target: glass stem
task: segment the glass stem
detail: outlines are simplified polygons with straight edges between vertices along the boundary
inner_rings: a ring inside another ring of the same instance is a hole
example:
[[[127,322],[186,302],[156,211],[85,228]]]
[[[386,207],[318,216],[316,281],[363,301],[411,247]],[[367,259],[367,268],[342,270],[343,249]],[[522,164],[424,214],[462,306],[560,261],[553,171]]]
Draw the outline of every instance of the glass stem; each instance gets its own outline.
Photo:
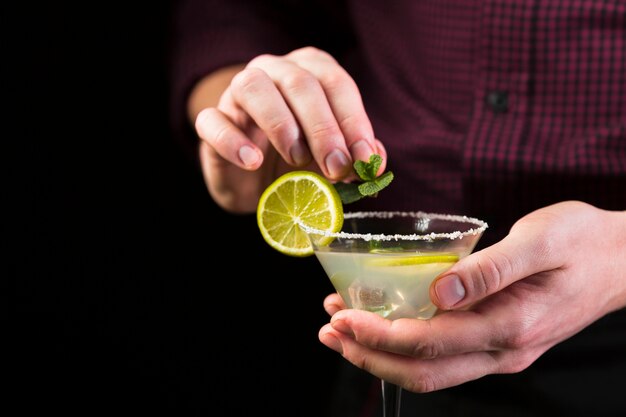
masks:
[[[402,388],[392,383],[387,382],[383,380],[382,381],[383,416],[384,417],[400,417],[400,406],[401,394]]]

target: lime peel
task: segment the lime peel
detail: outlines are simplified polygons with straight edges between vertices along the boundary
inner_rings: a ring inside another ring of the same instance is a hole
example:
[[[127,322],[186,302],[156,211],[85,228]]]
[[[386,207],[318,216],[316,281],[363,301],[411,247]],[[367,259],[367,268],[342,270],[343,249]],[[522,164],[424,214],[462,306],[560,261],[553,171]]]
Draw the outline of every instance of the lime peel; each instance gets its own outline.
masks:
[[[370,266],[405,266],[422,264],[445,263],[454,264],[459,260],[459,256],[455,254],[428,254],[426,255],[413,255],[401,256],[397,255],[381,256],[367,260],[367,264]],[[374,251],[374,253],[382,253],[379,251]]]
[[[312,171],[293,171],[281,176],[266,188],[260,198],[257,208],[257,223],[263,237],[270,246],[283,254],[300,257],[313,255],[313,248],[310,240],[302,225],[333,233],[340,231],[343,224],[343,208],[340,196],[334,187],[326,178]],[[317,244],[329,244],[334,238],[322,236]]]

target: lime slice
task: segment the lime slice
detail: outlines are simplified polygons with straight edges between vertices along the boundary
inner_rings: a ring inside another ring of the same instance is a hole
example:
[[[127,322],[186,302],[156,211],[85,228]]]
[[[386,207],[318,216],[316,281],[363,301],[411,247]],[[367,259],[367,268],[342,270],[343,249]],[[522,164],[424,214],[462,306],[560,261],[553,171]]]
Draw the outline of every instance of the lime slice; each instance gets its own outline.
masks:
[[[456,263],[459,259],[459,255],[448,253],[439,253],[437,254],[421,254],[402,256],[397,255],[373,257],[367,260],[367,264],[371,266],[401,266],[436,263]],[[373,253],[383,253],[377,250]]]
[[[300,223],[319,230],[333,232],[339,232],[343,224],[343,208],[340,197],[333,185],[321,175],[310,171],[293,171],[278,178],[266,188],[260,198],[257,209],[257,223],[263,237],[269,245],[283,254],[300,257],[313,255],[313,248],[307,234],[299,227]],[[323,245],[332,241],[333,237],[320,237],[318,243]]]

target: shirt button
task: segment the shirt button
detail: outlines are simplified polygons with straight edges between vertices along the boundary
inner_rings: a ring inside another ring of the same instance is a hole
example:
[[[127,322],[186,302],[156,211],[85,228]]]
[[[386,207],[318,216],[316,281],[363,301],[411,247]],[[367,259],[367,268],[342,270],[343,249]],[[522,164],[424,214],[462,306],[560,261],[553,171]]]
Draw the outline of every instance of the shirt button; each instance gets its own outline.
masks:
[[[508,92],[499,90],[495,90],[489,92],[486,97],[487,104],[491,110],[495,113],[505,113],[508,109]]]

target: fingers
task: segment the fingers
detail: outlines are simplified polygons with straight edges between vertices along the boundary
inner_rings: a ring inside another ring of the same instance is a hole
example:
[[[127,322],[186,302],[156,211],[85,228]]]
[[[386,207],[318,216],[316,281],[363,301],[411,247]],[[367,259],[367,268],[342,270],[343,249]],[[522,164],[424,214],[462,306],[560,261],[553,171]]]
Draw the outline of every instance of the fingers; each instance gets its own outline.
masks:
[[[589,272],[580,256],[590,249],[577,239],[582,223],[598,228],[598,211],[576,202],[569,202],[540,209],[517,222],[507,237],[499,243],[467,257],[460,261],[431,288],[431,296],[440,305],[448,305],[455,310],[444,312],[427,321],[408,319],[386,320],[372,313],[349,309],[336,312],[328,325],[319,330],[320,341],[340,353],[353,364],[384,379],[398,384],[411,391],[426,392],[460,384],[488,374],[518,372],[526,368],[551,347],[578,332],[592,321],[606,313],[584,302],[590,297],[602,303],[602,297],[593,296],[595,289],[588,285]],[[442,302],[448,296],[460,296],[460,301]],[[599,234],[604,238],[613,231],[605,230]],[[336,301],[329,297],[326,304],[333,306]],[[607,288],[600,282],[596,282],[598,288]]]
[[[263,55],[254,59],[232,79],[230,86],[222,96],[217,109],[204,109],[196,119],[196,130],[218,155],[241,168],[254,171],[261,166],[266,139],[288,165],[304,167],[314,160],[324,175],[332,180],[341,180],[352,174],[353,160],[368,160],[373,153],[379,153],[383,158],[382,173],[386,160],[386,153],[381,143],[376,140],[357,85],[345,70],[329,54],[314,48],[302,48],[284,56]]]
[[[426,359],[477,351],[499,350],[503,348],[502,341],[506,339],[501,326],[478,313],[470,311],[460,311],[441,314],[429,320],[402,319],[388,320],[368,312],[357,310],[343,310],[333,315],[329,328],[371,348],[404,355]]]
[[[374,138],[373,129],[365,111],[359,91],[354,81],[342,67],[328,54],[314,48],[302,48],[283,57],[264,55],[256,58],[249,63],[248,70],[260,69],[272,80],[288,108],[292,111],[315,161],[327,177],[336,180],[342,179],[352,172],[352,164],[355,159],[368,160],[372,153],[377,152],[377,144]],[[270,140],[279,152],[285,145],[270,135]],[[252,116],[260,126],[264,124],[259,118]],[[241,103],[244,108],[251,110],[251,106]],[[235,87],[234,94],[240,97]]]
[[[367,161],[372,153],[376,152],[376,145],[372,126],[366,114],[358,87],[354,81],[349,75],[329,54],[314,48],[303,48],[288,54],[286,58],[292,60],[315,76],[320,83],[328,100],[331,109],[337,121],[353,160],[363,160]]]
[[[490,374],[519,372],[528,366],[549,347],[541,344],[533,346],[514,346],[510,344],[510,327],[504,318],[493,322],[485,315],[469,311],[458,311],[443,313],[429,320],[399,319],[392,321],[384,319],[375,314],[357,310],[343,310],[334,315],[331,322],[320,329],[319,339],[323,344],[336,351],[353,364],[379,377],[398,384],[409,390],[417,392],[427,392],[452,386]],[[497,317],[505,315],[502,309],[491,315]]]
[[[253,142],[235,125],[231,121],[225,114],[214,108],[208,108],[203,110],[198,114],[195,125],[196,131],[200,138],[210,145],[208,152],[214,151],[226,160],[234,164],[243,169],[250,170],[255,170],[262,164],[263,158],[263,154]]]
[[[430,392],[458,385],[497,372],[498,363],[489,352],[474,352],[461,356],[455,356],[439,358],[428,360],[420,360],[369,349],[345,337],[336,341],[342,345],[344,357],[356,366],[382,379],[396,384],[409,391],[420,393]]]
[[[253,119],[256,124],[267,136],[269,140],[285,161],[295,166],[304,166],[310,161],[311,157],[301,129],[291,109],[274,82],[266,72],[257,68],[249,67],[232,78],[231,91],[236,103]]]
[[[277,92],[285,101],[285,108],[291,109],[303,131],[306,142],[314,158],[326,176],[336,180],[344,178],[350,171],[351,162],[345,140],[326,97],[323,89],[319,82],[311,73],[292,63],[282,60],[275,60],[266,70],[276,86]],[[241,101],[244,107],[263,130],[264,122],[258,118],[254,110],[255,103]],[[285,146],[273,137],[268,135],[269,139],[279,151]],[[240,88],[234,88],[233,92],[237,98]]]
[[[342,299],[338,293],[334,293],[327,296],[324,301],[323,305],[326,312],[331,316],[335,314],[338,311],[346,308],[345,304]]]
[[[539,224],[529,224],[519,227],[515,227],[506,238],[490,247],[470,255],[460,261],[433,282],[430,289],[430,296],[434,304],[444,310],[461,308],[469,305],[501,290],[515,282],[537,273],[559,268],[559,262],[552,254],[550,243],[551,238],[546,228],[542,228]]]
[[[415,334],[402,336],[410,322],[416,322],[428,325],[426,321],[412,320],[397,320],[392,322],[382,319],[370,328],[363,323],[351,322],[353,333],[338,330],[338,322],[345,319],[338,319],[320,329],[319,338],[322,343],[343,355],[343,357],[358,367],[383,379],[400,385],[405,389],[415,392],[428,392],[452,386],[500,371],[499,355],[483,349],[455,355],[432,356],[434,349],[423,346],[416,348],[425,354],[417,357],[406,354],[413,351],[411,345],[425,339],[425,334],[411,341]],[[388,338],[389,332],[393,332],[395,339],[403,339],[401,350],[398,345],[392,349],[383,349],[381,343]],[[355,314],[362,313],[352,309]],[[464,323],[457,323],[461,328]],[[397,351],[405,351],[404,355]],[[460,316],[458,320],[465,320]]]

